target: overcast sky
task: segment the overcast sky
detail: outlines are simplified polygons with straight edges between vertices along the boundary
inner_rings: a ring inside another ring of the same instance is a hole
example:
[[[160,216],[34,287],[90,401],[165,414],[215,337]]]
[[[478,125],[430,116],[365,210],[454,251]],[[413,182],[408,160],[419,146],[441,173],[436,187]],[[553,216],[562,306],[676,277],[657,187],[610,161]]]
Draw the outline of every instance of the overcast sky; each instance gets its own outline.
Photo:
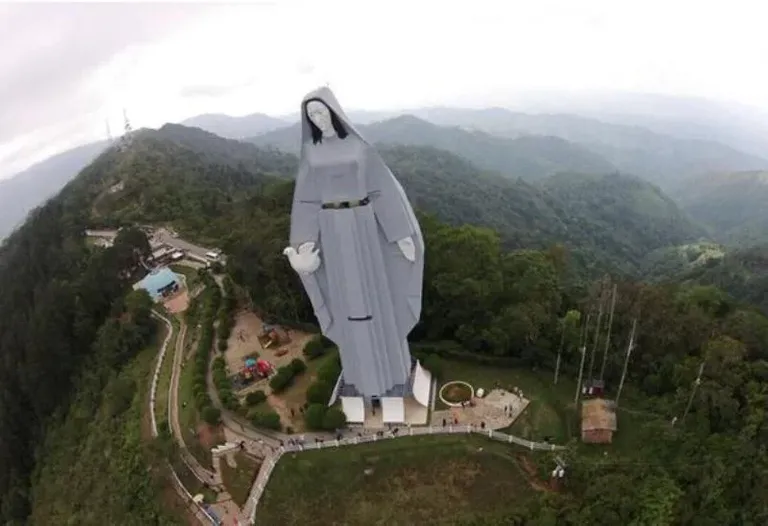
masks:
[[[116,136],[120,132],[124,106],[135,127],[156,126],[206,112],[240,115],[256,112],[280,114],[296,111],[303,93],[328,82],[347,108],[386,109],[442,104],[473,106],[497,104],[510,94],[522,90],[551,89],[581,90],[601,89],[704,96],[768,107],[768,45],[763,24],[767,14],[758,1],[608,0],[452,0],[274,0],[243,5],[181,4],[0,4],[0,178],[6,177],[56,152],[106,136],[106,118]]]

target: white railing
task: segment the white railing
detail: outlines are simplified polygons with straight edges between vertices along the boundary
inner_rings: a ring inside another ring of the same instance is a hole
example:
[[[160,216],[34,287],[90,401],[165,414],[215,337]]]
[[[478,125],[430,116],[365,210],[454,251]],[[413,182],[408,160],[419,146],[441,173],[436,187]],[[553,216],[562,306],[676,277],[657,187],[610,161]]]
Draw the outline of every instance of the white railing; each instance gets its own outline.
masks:
[[[152,434],[153,438],[158,436],[157,421],[155,407],[157,385],[168,344],[174,333],[174,329],[170,320],[166,317],[152,310],[152,316],[164,322],[168,328],[168,331],[160,351],[150,389],[150,407]],[[177,489],[178,494],[187,500],[192,509],[196,509],[200,512],[215,526],[221,523],[211,516],[206,509],[195,502],[192,496],[179,478],[170,462],[166,462],[172,476],[173,482]],[[171,391],[173,382],[170,382],[168,402],[168,421],[170,426]],[[182,453],[182,459],[191,471],[192,469]],[[196,513],[196,517],[204,524],[206,524],[200,516]]]
[[[479,434],[500,442],[513,443],[534,451],[558,451],[566,447],[547,443],[535,442],[501,432],[470,425],[448,425],[446,426],[409,427],[400,427],[397,435],[388,430],[365,435],[320,441],[304,445],[296,444],[283,445],[264,459],[245,506],[242,511],[242,521],[251,525],[255,524],[255,515],[258,504],[275,466],[284,453],[296,452],[355,445],[408,436],[452,434]]]
[[[155,311],[151,311],[152,316],[160,320],[166,324],[168,330],[161,348],[158,358],[150,389],[150,409],[152,434],[154,438],[158,435],[157,422],[155,411],[155,406],[157,386],[163,363],[166,353],[168,344],[173,335],[174,331],[171,321],[169,319]]]

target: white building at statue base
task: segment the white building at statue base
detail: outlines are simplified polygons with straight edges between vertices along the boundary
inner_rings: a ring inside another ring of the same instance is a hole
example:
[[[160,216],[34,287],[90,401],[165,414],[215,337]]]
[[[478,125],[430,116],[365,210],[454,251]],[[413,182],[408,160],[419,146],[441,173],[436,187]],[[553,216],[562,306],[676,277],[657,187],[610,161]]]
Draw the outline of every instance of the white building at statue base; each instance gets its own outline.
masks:
[[[362,425],[367,428],[384,427],[389,424],[408,424],[421,425],[426,424],[431,402],[434,395],[432,375],[417,360],[411,372],[408,385],[396,392],[391,393],[387,396],[377,397],[367,400],[362,396],[358,396],[353,390],[345,389],[343,382],[343,372],[336,384],[333,394],[329,402],[329,406],[335,404],[337,400],[341,400],[341,407],[347,418],[348,423],[352,425]]]

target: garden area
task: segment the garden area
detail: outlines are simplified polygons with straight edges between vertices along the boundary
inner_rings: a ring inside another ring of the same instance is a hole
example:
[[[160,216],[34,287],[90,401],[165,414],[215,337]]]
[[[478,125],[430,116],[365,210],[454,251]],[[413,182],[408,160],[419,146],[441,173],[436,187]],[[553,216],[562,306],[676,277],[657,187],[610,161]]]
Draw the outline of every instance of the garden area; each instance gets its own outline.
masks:
[[[256,523],[263,524],[356,526],[361,524],[399,526],[463,523],[472,520],[477,524],[503,513],[511,513],[525,505],[536,494],[526,474],[516,457],[520,449],[481,437],[461,435],[409,437],[349,447],[305,452],[299,455],[286,456],[277,464],[257,510]]]
[[[236,505],[242,508],[245,504],[248,498],[253,482],[258,474],[261,463],[254,458],[243,452],[239,452],[235,455],[236,467],[231,467],[223,457],[221,460],[221,471],[223,484],[229,494]]]

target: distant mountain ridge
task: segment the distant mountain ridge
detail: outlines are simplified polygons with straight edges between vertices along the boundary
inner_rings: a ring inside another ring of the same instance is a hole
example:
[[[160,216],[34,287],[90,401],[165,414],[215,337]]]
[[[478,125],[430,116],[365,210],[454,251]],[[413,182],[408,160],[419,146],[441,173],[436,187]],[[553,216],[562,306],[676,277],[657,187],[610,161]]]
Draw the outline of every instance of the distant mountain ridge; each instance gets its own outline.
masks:
[[[185,120],[180,123],[185,126],[200,128],[225,138],[234,139],[242,139],[280,127],[290,125],[290,121],[260,113],[255,113],[240,117],[235,117],[224,114],[203,114]]]
[[[598,155],[614,165],[622,172],[634,174],[668,189],[686,178],[705,173],[768,169],[768,160],[710,140],[683,139],[653,132],[643,127],[618,124],[612,124],[580,116],[567,114],[525,114],[502,108],[489,108],[480,110],[449,108],[427,108],[414,111],[415,115],[442,126],[459,126],[507,137],[517,137],[530,134],[555,136],[572,142]]]
[[[685,210],[695,219],[708,227],[713,238],[726,245],[743,247],[748,245],[768,243],[768,171],[752,171],[720,174],[690,180],[676,189],[673,195]]]
[[[97,157],[107,146],[107,141],[100,141],[75,148],[49,158],[8,179],[0,180],[0,242],[17,226],[22,223],[29,212],[54,195],[85,166]]]
[[[602,175],[564,174],[534,181],[505,177],[496,172],[483,170],[457,154],[428,146],[380,145],[381,154],[400,181],[417,209],[434,214],[438,219],[456,225],[467,223],[495,228],[508,248],[545,248],[557,242],[570,247],[578,264],[594,272],[611,270],[623,274],[635,274],[646,253],[665,246],[685,243],[702,236],[702,230],[692,222],[656,187],[637,178],[615,174]],[[237,214],[248,214],[249,200],[263,193],[271,182],[292,180],[299,162],[294,154],[222,138],[199,129],[169,124],[158,130],[144,130],[137,134],[129,152],[109,152],[95,161],[74,183],[87,184],[93,201],[93,221],[111,225],[151,222],[171,223],[181,231],[219,243],[218,235],[230,228],[251,228]],[[120,192],[109,191],[117,182],[123,183]]]
[[[428,146],[451,152],[464,158],[481,168],[495,171],[512,178],[519,177],[529,180],[537,180],[563,171],[602,174],[616,172],[616,167],[599,156],[577,145],[556,137],[546,136],[528,136],[511,139],[492,135],[479,131],[469,131],[456,127],[439,126],[410,115],[405,115],[359,127],[360,131],[369,142],[386,145]],[[300,146],[300,128],[297,123],[289,127],[278,129],[247,140],[257,145],[273,147],[297,154]]]

